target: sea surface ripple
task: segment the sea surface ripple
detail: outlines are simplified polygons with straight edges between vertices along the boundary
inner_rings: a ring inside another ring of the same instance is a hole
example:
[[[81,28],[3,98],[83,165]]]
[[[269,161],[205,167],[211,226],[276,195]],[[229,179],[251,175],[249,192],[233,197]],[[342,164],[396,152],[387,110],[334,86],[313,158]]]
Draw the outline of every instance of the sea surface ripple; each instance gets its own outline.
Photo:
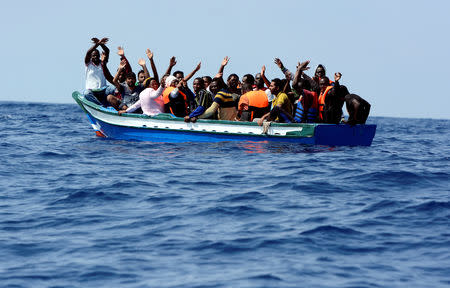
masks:
[[[0,154],[3,162],[0,166],[0,287],[450,287],[450,168],[450,120],[444,120],[371,117],[368,122],[379,125],[372,147],[328,147],[273,143],[234,142],[177,144],[117,141],[96,137],[82,111],[76,105],[16,103],[3,102],[0,106]]]

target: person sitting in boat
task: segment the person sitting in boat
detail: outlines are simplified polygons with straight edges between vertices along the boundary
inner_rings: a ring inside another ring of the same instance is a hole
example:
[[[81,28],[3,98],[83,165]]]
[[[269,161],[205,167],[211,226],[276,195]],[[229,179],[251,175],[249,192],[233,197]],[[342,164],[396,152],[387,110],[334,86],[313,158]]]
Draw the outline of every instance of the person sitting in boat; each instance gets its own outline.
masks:
[[[283,88],[283,82],[278,78],[276,78],[271,81],[269,89],[270,89],[272,94],[276,95],[272,103],[272,107],[271,111],[258,120],[258,124],[262,127],[264,120],[270,121],[274,121],[284,123],[289,123],[296,122],[292,116],[292,104],[289,98],[286,94],[282,92]]]
[[[355,94],[349,94],[345,96],[346,107],[349,115],[348,120],[343,122],[350,125],[361,124],[365,124],[366,121],[369,115],[370,110],[371,106],[368,102],[361,97]]]
[[[267,96],[265,92],[261,90],[253,90],[253,85],[246,83],[244,83],[241,88],[244,94],[240,98],[238,105],[238,116],[241,121],[253,121],[254,118],[260,118],[270,111],[270,108]]]
[[[165,113],[170,113],[178,117],[185,117],[188,111],[188,99],[183,84],[183,80],[179,81],[175,76],[168,76],[165,81],[165,85],[166,87],[163,92],[163,98]]]
[[[211,106],[201,115],[197,118],[204,119],[208,119],[213,118],[217,111],[218,113],[218,120],[226,120],[235,121],[237,113],[236,104],[232,94],[228,91],[221,74],[219,73],[212,81],[209,87],[210,87],[211,92],[214,96],[213,102]]]
[[[227,93],[231,94],[236,104],[238,103],[241,92],[240,88],[238,88],[239,84],[239,79],[238,75],[233,73],[228,76],[227,81],[226,90],[227,88]],[[227,55],[223,60],[220,67],[217,75],[223,76],[223,72],[225,67],[228,63],[230,58]],[[223,78],[222,81],[223,83]]]
[[[119,66],[119,69],[114,78],[113,81],[117,89],[122,96],[121,100],[115,96],[111,95],[108,95],[108,100],[111,105],[117,110],[125,110],[130,107],[134,104],[139,100],[139,94],[146,88],[142,84],[136,85],[136,76],[134,72],[130,72],[126,74],[126,78],[125,83],[119,83],[119,73],[125,69],[126,64],[124,60],[122,60]],[[142,61],[139,62],[142,64]]]
[[[164,89],[164,85],[159,85],[158,80],[155,78],[150,77],[143,81],[143,86],[146,87],[139,95],[139,100],[134,104],[126,109],[118,111],[118,114],[121,115],[124,113],[131,113],[137,110],[137,109],[141,108],[144,114],[149,116],[153,116],[164,112],[164,106],[163,101],[161,96]]]
[[[202,78],[204,82],[204,87],[205,87],[204,89],[208,91],[209,92],[210,92],[209,87],[210,84],[212,80],[212,77],[208,76],[203,76]]]
[[[318,99],[319,109],[318,114],[318,118],[317,122],[333,124],[340,124],[342,117],[342,108],[345,101],[345,95],[349,94],[347,88],[344,86],[339,84],[342,74],[338,72],[335,75],[335,80],[334,85],[330,85],[330,80],[325,76],[321,78],[319,82],[320,88],[320,93]]]
[[[95,37],[91,39],[94,44],[87,52],[85,56],[86,74],[86,82],[84,95],[85,99],[86,99],[99,105],[109,106],[107,99],[107,95],[114,92],[113,86],[107,86],[104,68],[109,59],[109,50],[106,44],[108,42],[108,38],[103,38],[100,40]],[[103,51],[102,57],[103,61],[100,58],[100,53],[98,49],[97,50],[98,46],[102,47]]]
[[[192,112],[187,116],[185,118],[186,123],[190,121],[195,123],[199,116],[203,114],[213,103],[213,97],[211,93],[205,89],[205,85],[204,81],[202,77],[196,77],[193,82],[193,89],[195,97],[193,105],[190,107]]]
[[[299,123],[313,123],[316,121],[318,109],[318,97],[317,93],[311,90],[311,85],[309,81],[301,77],[303,71],[307,70],[308,68],[309,61],[306,61],[298,64],[297,70],[292,84],[294,93],[299,96],[298,97],[297,105],[294,117],[295,121]]]

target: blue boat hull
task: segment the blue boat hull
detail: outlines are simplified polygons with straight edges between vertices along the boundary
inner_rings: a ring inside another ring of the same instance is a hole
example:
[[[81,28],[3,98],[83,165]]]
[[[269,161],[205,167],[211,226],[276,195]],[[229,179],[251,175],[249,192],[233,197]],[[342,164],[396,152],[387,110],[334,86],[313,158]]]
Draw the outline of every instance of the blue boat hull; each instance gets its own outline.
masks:
[[[96,105],[84,99],[78,92],[73,92],[73,98],[86,113],[93,128],[98,136],[122,140],[181,143],[179,142],[208,142],[241,141],[263,142],[270,141],[287,142],[311,145],[342,146],[371,146],[376,130],[376,125],[357,125],[353,126],[341,124],[337,125],[331,124],[284,124],[276,123],[270,126],[270,131],[263,133],[262,128],[255,123],[247,122],[200,120],[196,123],[185,123],[183,119],[170,117],[170,115],[166,115],[161,118],[142,115],[131,114],[123,116],[119,116],[116,111],[112,111]]]

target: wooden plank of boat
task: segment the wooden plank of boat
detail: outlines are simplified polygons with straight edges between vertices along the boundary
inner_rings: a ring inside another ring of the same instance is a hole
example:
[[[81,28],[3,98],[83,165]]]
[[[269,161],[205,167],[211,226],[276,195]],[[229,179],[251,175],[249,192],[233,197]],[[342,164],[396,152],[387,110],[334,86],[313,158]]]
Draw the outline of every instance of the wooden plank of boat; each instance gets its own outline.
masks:
[[[249,122],[214,120],[199,120],[194,123],[186,123],[183,118],[179,118],[169,114],[162,114],[152,117],[139,114],[124,114],[120,117],[117,112],[100,106],[88,101],[78,92],[71,94],[75,100],[86,113],[94,130],[98,136],[116,139],[164,142],[207,142],[230,141],[243,141],[247,140],[256,141],[280,141],[295,142],[305,144],[334,145],[359,145],[370,146],[375,133],[376,125],[358,125],[354,126],[325,124],[290,123],[272,123],[266,131],[260,126],[253,122]]]

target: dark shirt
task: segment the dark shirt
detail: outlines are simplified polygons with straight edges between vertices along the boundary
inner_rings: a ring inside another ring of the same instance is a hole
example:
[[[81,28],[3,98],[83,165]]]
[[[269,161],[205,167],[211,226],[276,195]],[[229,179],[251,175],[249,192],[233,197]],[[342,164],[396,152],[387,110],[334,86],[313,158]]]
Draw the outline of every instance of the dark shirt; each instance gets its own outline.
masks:
[[[139,94],[145,89],[143,85],[139,83],[138,87],[133,85],[133,89],[130,89],[126,83],[121,83],[119,88],[119,92],[122,96],[122,104],[126,105],[129,107],[131,106],[139,100]]]

